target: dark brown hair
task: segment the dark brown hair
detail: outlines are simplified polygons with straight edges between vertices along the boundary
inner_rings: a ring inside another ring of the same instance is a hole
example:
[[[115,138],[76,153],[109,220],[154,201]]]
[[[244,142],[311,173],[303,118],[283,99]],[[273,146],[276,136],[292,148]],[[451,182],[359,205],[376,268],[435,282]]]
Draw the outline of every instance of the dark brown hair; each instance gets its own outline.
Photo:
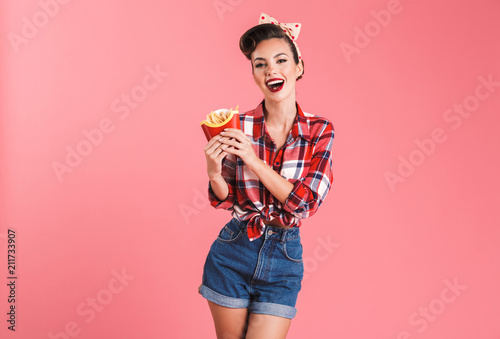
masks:
[[[276,38],[285,40],[288,44],[293,54],[293,58],[296,64],[302,63],[302,73],[297,79],[297,80],[301,79],[304,72],[304,61],[299,59],[297,50],[293,42],[283,30],[277,25],[269,23],[264,24],[260,24],[249,29],[241,36],[239,44],[240,49],[247,59],[251,60],[251,55],[261,41]]]

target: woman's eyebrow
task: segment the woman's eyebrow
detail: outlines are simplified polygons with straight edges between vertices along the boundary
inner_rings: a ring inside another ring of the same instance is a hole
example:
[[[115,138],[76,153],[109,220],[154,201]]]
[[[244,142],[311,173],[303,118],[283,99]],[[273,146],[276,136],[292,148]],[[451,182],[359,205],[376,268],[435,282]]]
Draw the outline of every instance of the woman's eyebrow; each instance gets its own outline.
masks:
[[[274,56],[274,58],[276,58],[282,55],[288,56],[287,55],[287,54],[283,52],[281,53],[279,53]],[[254,62],[258,60],[264,60],[265,62],[265,59],[260,57],[257,58],[256,59],[255,57]]]

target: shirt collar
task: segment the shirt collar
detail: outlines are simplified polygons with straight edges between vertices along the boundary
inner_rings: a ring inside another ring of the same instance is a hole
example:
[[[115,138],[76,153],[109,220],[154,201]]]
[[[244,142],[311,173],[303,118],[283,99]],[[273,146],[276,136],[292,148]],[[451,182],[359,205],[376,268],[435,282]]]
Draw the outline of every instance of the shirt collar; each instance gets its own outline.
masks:
[[[307,118],[304,114],[298,103],[296,102],[297,114],[293,125],[291,130],[293,138],[301,137],[306,140],[310,141],[309,127]],[[260,104],[257,107],[254,112],[253,138],[258,139],[266,134],[263,111],[265,99],[264,98]]]

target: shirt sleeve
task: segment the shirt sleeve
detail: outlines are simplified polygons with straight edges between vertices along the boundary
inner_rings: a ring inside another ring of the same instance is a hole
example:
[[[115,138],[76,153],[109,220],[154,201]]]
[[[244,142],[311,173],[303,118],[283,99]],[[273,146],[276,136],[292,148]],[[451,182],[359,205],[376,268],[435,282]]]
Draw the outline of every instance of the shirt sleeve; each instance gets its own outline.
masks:
[[[334,129],[330,121],[326,121],[323,129],[317,138],[310,164],[309,170],[305,177],[301,179],[288,179],[294,186],[284,205],[284,209],[296,217],[302,219],[307,218],[316,213],[319,207],[326,197],[330,189],[333,177],[331,150],[334,136]]]
[[[232,210],[234,203],[236,200],[235,182],[236,166],[236,156],[233,154],[228,154],[222,161],[222,175],[228,186],[229,193],[225,200],[220,200],[216,195],[213,190],[209,180],[208,189],[208,196],[210,203],[213,207],[217,209],[221,209]]]

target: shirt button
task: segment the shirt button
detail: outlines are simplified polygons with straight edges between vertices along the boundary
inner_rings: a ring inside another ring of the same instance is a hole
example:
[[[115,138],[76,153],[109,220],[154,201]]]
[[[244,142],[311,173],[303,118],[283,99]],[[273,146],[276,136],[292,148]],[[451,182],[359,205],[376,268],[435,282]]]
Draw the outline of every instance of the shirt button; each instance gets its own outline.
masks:
[[[279,165],[280,164],[277,160],[275,163],[275,165]]]
[[[268,237],[269,236],[273,234],[273,231],[272,230],[268,230],[267,235],[268,233]]]

